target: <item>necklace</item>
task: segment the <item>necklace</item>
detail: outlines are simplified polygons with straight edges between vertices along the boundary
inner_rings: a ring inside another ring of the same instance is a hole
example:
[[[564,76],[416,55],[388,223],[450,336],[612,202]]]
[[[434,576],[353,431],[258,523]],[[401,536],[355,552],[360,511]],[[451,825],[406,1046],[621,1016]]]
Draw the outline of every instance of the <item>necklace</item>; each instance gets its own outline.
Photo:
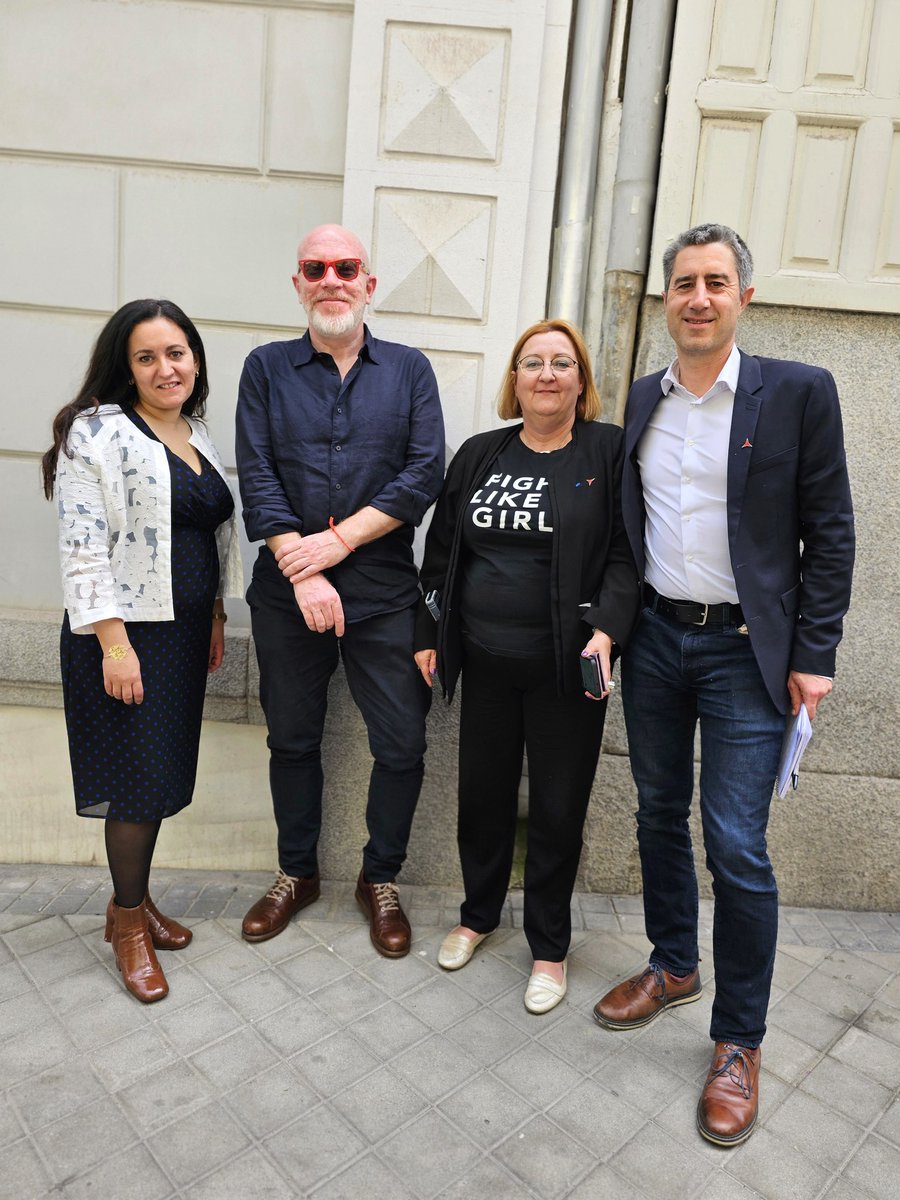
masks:
[[[519,434],[520,439],[525,446],[534,453],[551,453],[566,446],[572,439],[572,432],[571,428],[566,431],[560,441],[558,438],[555,444],[548,446],[537,446],[531,445],[526,435],[524,427]]]

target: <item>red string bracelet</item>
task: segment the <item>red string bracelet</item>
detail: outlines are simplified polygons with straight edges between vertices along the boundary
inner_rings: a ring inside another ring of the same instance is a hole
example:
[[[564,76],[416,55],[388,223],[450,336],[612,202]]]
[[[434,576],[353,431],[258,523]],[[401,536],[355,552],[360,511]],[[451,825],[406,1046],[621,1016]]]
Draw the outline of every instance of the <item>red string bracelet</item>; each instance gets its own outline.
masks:
[[[335,526],[334,516],[329,517],[329,529],[331,530],[348,552],[354,552],[354,548],[348,545],[348,544],[340,534]]]

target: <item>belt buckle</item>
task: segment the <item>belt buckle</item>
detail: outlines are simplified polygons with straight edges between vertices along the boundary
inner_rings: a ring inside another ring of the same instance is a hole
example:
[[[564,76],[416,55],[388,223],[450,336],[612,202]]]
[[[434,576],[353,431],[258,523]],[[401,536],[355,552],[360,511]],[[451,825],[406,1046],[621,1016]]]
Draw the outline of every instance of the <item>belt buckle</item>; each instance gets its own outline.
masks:
[[[691,622],[694,625],[703,627],[707,623],[710,605],[707,603],[702,605],[703,611],[702,619]]]

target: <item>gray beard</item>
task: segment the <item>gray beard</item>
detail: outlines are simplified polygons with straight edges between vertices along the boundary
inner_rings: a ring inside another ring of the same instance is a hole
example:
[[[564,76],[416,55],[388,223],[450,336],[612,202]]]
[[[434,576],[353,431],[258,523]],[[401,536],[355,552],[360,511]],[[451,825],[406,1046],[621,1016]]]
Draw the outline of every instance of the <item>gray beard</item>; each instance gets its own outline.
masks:
[[[309,324],[314,331],[325,337],[333,337],[342,336],[351,332],[360,324],[363,317],[365,306],[352,305],[344,315],[331,317],[323,315],[314,304],[311,309],[306,309]]]

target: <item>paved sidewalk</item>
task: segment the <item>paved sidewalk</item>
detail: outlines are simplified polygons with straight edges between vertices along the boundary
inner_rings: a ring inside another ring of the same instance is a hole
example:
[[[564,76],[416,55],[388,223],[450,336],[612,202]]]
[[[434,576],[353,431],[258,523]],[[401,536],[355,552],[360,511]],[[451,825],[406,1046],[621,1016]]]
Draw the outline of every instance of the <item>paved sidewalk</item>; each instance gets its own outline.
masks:
[[[458,917],[459,894],[435,889],[402,889],[417,939],[409,958],[388,962],[373,951],[350,884],[323,884],[323,897],[277,939],[251,946],[240,941],[240,916],[272,879],[261,874],[157,872],[153,894],[164,912],[186,917],[196,936],[188,950],[159,956],[172,988],[166,1001],[143,1007],[124,992],[101,932],[109,889],[106,869],[0,865],[0,1197],[123,1200],[609,1200],[897,1200],[900,1186],[900,916],[784,909],[761,1085],[760,1126],[745,1146],[725,1151],[705,1143],[694,1130],[694,1109],[711,1051],[707,1035],[712,986],[708,906],[703,906],[705,996],[632,1034],[605,1033],[591,1019],[591,1006],[611,983],[644,963],[647,949],[637,897],[576,896],[568,998],[549,1015],[530,1016],[521,1003],[530,960],[520,927],[521,895],[514,894],[501,928],[462,971],[446,974],[436,966],[437,946]]]

